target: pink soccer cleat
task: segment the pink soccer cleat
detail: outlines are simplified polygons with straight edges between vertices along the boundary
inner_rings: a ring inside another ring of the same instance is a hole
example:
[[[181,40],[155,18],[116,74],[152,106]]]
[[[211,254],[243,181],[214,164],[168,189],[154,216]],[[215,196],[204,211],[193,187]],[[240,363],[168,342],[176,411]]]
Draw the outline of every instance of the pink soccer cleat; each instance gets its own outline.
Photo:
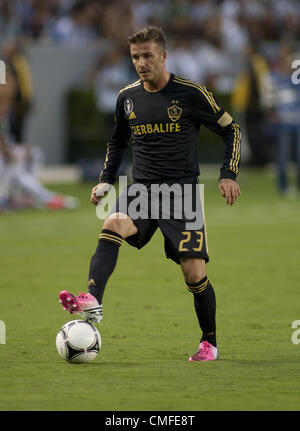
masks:
[[[77,313],[86,319],[89,323],[100,323],[103,317],[102,308],[102,304],[100,305],[95,297],[89,293],[81,293],[77,296],[76,296],[66,290],[62,290],[59,295],[59,301],[62,305],[64,309],[68,311],[72,314]]]
[[[187,360],[190,362],[202,361],[206,361],[215,360],[219,358],[219,355],[218,348],[214,346],[210,343],[206,341],[202,341],[199,346],[199,350]]]

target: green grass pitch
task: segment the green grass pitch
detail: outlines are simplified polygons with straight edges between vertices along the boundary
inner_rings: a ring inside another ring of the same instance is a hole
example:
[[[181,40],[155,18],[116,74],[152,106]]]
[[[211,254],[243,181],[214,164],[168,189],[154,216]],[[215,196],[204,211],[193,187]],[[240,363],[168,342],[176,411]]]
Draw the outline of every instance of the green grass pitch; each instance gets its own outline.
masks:
[[[269,174],[259,171],[244,170],[239,180],[243,194],[233,207],[227,207],[219,194],[216,181],[203,176],[209,252],[212,261],[208,264],[208,275],[216,291],[217,303],[217,332],[221,360],[207,363],[188,363],[186,358],[196,350],[199,339],[199,330],[190,295],[185,288],[180,268],[164,256],[162,237],[158,231],[151,242],[141,252],[125,244],[121,248],[118,264],[107,288],[104,299],[104,321],[99,326],[103,343],[101,352],[91,364],[71,365],[58,356],[55,345],[56,334],[60,327],[72,318],[58,303],[59,290],[86,291],[89,261],[95,249],[101,226],[93,206],[89,204],[90,184],[52,186],[58,191],[79,196],[82,206],[74,212],[62,211],[54,212],[32,211],[0,215],[0,238],[1,284],[0,319],[6,324],[6,344],[0,344],[0,410],[65,410],[132,411],[271,410],[298,410],[300,399],[300,345],[292,343],[292,322],[300,318],[300,199],[288,200],[277,196],[274,180]]]

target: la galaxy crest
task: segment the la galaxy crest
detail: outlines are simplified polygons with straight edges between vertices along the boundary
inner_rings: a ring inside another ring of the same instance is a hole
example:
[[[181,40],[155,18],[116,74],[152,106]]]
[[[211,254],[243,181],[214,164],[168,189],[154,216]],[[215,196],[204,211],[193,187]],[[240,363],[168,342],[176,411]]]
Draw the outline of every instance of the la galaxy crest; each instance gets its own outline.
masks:
[[[180,117],[182,113],[182,109],[175,104],[172,105],[172,106],[168,108],[168,115],[170,119],[174,122],[176,122]],[[174,103],[174,101],[171,102]]]

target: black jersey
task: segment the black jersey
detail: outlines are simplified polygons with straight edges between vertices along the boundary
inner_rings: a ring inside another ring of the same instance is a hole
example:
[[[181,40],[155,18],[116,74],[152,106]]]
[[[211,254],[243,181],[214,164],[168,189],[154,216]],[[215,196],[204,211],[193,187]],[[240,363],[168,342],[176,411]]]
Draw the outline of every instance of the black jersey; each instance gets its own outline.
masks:
[[[132,177],[136,181],[150,181],[177,179],[199,175],[199,165],[197,153],[198,136],[201,124],[207,127],[214,132],[222,136],[225,147],[225,153],[220,178],[228,178],[235,179],[238,173],[240,158],[240,143],[241,139],[240,128],[226,111],[217,104],[211,92],[204,87],[184,78],[171,74],[168,84],[162,90],[155,92],[150,92],[144,89],[143,82],[139,80],[121,90],[117,99],[115,117],[115,125],[111,141],[107,145],[107,152],[103,170],[100,175],[100,182],[114,183],[116,174],[120,165],[124,151],[128,146],[129,140],[132,135],[133,167]]]

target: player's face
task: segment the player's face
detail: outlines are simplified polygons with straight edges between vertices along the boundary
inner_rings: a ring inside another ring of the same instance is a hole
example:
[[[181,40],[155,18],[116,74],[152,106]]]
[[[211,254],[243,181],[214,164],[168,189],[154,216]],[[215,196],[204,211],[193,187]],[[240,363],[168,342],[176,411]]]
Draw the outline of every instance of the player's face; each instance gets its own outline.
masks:
[[[160,78],[164,67],[167,54],[163,51],[162,47],[158,45],[153,41],[143,43],[135,44],[131,44],[130,48],[131,56],[134,65],[139,76],[143,82],[157,82]]]

